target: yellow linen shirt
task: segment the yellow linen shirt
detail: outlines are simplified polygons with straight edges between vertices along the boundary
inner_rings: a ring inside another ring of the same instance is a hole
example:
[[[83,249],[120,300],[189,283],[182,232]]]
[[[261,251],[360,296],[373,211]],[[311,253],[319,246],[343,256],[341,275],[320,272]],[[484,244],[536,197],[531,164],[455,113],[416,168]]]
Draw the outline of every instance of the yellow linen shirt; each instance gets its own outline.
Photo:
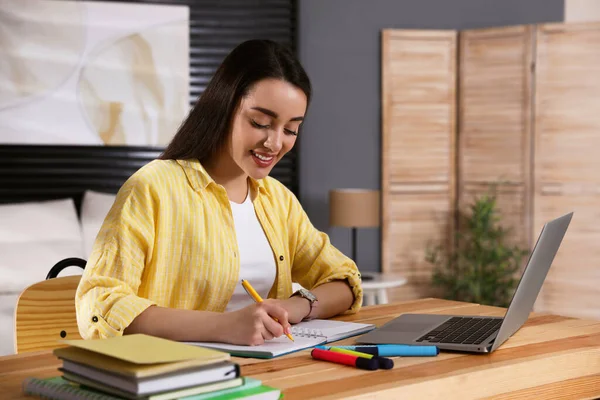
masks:
[[[240,266],[235,227],[228,197],[224,188],[213,180],[197,160],[154,160],[133,174],[122,187],[99,232],[76,293],[76,309],[79,331],[83,338],[103,338],[120,335],[139,314],[152,305],[172,308],[223,312],[233,293],[238,279]],[[250,179],[252,198],[257,216],[273,251],[277,267],[276,278],[268,298],[285,299],[292,295],[292,280],[309,289],[334,280],[347,280],[354,295],[353,305],[346,313],[356,312],[363,301],[360,277],[356,264],[333,246],[326,234],[315,229],[297,199],[285,186],[273,178],[268,177],[261,180]]]

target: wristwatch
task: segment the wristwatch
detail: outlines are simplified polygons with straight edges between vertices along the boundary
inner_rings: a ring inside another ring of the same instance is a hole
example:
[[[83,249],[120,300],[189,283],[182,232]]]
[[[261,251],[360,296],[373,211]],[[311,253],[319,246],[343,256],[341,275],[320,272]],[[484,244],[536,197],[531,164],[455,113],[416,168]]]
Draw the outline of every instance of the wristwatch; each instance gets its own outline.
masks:
[[[315,318],[316,314],[316,310],[318,306],[318,300],[316,296],[308,290],[301,288],[294,293],[291,297],[298,296],[303,297],[309,301],[310,309],[309,314],[303,320],[310,320]]]

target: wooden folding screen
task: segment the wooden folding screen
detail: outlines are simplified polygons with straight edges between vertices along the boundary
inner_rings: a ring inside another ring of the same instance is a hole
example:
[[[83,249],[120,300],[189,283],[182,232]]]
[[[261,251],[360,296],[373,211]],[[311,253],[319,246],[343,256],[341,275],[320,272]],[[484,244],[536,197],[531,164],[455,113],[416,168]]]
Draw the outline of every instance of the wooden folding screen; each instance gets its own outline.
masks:
[[[408,278],[408,284],[390,294],[391,301],[430,296],[430,268],[424,260],[427,243],[435,244],[447,240],[453,221],[453,212],[455,204],[454,161],[455,135],[456,33],[452,31],[401,31],[385,30],[383,34],[382,56],[383,60],[382,92],[383,98],[382,177],[382,258],[384,271],[401,273]]]
[[[574,210],[573,219],[536,304],[536,310],[583,317],[600,318],[600,76],[600,23],[550,24],[537,26],[537,50],[535,118],[535,158],[534,231],[538,233],[545,221],[569,211]]]
[[[531,113],[533,52],[532,29],[529,25],[505,28],[460,31],[459,81],[458,158],[458,197],[459,209],[466,211],[474,198],[489,191],[492,185],[497,184],[497,201],[504,225],[515,230],[510,237],[515,242],[528,247],[530,239],[532,202],[531,161],[532,130]]]
[[[503,223],[514,229],[511,241],[531,249],[544,223],[569,211],[575,211],[573,220],[536,303],[535,310],[582,317],[600,318],[600,249],[600,177],[600,156],[596,155],[600,144],[600,22],[520,26],[462,31],[441,31],[387,30],[383,32],[382,61],[383,142],[382,153],[382,204],[383,212],[382,251],[383,271],[403,273],[410,282],[391,298],[396,300],[420,298],[432,294],[431,267],[424,260],[427,243],[450,241],[455,209],[465,209],[476,195],[484,193],[492,184],[498,184],[498,198]]]

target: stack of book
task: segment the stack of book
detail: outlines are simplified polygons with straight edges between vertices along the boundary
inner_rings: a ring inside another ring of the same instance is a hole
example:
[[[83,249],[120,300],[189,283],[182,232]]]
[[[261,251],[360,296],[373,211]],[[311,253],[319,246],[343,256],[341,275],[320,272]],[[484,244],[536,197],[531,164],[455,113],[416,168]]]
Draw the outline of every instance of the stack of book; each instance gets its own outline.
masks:
[[[47,379],[29,378],[23,382],[23,393],[56,400],[87,399],[107,400],[114,399],[147,400],[161,400],[182,399],[189,400],[218,399],[278,399],[282,396],[279,390],[262,385],[258,380],[240,376],[240,366],[232,361],[228,353],[202,347],[192,346],[177,342],[141,334],[136,334],[106,339],[90,340],[75,340],[63,341],[70,346],[55,349],[54,354],[62,361],[61,376]]]

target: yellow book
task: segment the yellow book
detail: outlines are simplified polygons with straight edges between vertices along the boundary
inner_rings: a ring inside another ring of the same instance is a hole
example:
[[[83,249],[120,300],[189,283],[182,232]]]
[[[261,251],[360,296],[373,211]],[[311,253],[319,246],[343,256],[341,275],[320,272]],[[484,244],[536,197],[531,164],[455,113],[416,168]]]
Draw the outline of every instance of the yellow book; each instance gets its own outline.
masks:
[[[142,334],[134,334],[104,339],[82,340],[63,340],[71,347],[58,348],[52,351],[57,357],[118,374],[139,378],[149,377],[190,368],[208,365],[230,360],[230,355],[226,352],[200,347],[193,346],[178,342]]]

